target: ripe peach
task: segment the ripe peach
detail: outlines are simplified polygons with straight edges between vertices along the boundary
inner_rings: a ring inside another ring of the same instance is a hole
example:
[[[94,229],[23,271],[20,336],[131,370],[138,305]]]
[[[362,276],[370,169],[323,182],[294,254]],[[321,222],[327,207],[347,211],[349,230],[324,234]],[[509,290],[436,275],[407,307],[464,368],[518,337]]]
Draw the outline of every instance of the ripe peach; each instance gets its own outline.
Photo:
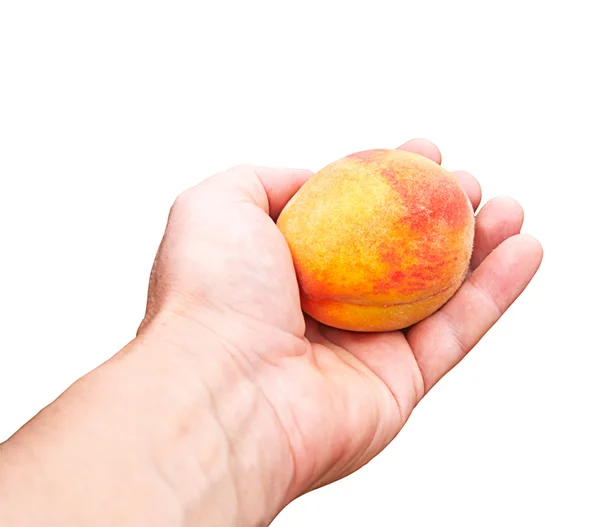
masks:
[[[465,193],[452,175],[432,161],[416,154],[392,150],[371,150],[354,154],[330,164],[312,177],[296,194],[281,213],[277,223],[290,248],[298,279],[303,311],[319,321],[336,328],[368,332],[397,330],[413,324],[435,312],[455,293],[467,274],[474,236],[474,220],[472,207]]]

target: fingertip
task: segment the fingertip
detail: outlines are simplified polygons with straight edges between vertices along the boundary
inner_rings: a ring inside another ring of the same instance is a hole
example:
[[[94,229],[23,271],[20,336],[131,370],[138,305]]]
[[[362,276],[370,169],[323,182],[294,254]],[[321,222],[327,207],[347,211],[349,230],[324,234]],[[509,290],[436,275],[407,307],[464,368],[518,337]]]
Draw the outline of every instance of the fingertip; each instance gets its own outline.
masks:
[[[463,189],[466,193],[470,200],[474,211],[476,211],[481,202],[482,196],[482,190],[478,180],[469,172],[460,170],[452,172],[453,176],[457,179]]]
[[[521,247],[520,250],[530,255],[533,262],[537,261],[537,265],[539,266],[544,256],[544,250],[542,245],[540,241],[535,237],[527,233],[522,233],[514,237]]]
[[[405,143],[396,149],[398,150],[415,153],[424,157],[426,157],[440,165],[443,158],[438,147],[432,142],[423,138],[415,138]]]
[[[487,203],[494,206],[493,207],[504,212],[504,214],[514,219],[516,221],[517,219],[522,226],[524,219],[524,211],[522,207],[519,202],[515,199],[509,196],[501,195],[494,198]]]
[[[507,196],[498,196],[485,203],[476,217],[475,226],[474,247],[471,262],[472,269],[477,268],[486,257],[497,247],[506,240],[519,234],[523,223],[524,213],[520,204],[515,200]]]
[[[294,169],[255,167],[255,172],[259,178],[265,190],[268,197],[269,205],[269,213],[275,221],[288,202],[295,194],[313,174],[312,171],[304,169]]]
[[[490,269],[496,273],[501,268],[510,269],[506,273],[507,280],[510,276],[510,286],[514,288],[522,287],[522,290],[535,274],[540,266],[543,255],[543,249],[539,241],[533,235],[518,233],[509,237],[502,242],[493,250],[487,256],[482,263],[481,270],[478,269],[473,273],[478,275],[479,279],[485,275],[489,275]]]

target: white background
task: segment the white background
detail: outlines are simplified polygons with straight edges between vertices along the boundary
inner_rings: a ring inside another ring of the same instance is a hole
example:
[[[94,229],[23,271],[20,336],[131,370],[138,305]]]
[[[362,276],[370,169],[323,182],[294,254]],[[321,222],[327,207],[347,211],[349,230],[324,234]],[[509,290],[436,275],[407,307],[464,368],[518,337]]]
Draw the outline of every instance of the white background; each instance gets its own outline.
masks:
[[[431,392],[387,451],[354,476],[297,500],[276,519],[275,526],[463,526],[600,525],[600,386],[598,222],[600,131],[599,37],[593,1],[286,2],[24,1],[0,2],[0,439],[4,439],[81,375],[112,355],[132,337],[144,309],[147,277],[171,201],[179,191],[223,168],[242,162],[316,168],[356,150],[394,146],[414,136],[428,136],[442,148],[446,168],[471,170],[481,181],[485,200],[500,193],[515,196],[526,209],[525,231],[538,236],[545,248],[545,262],[530,288],[460,366]]]

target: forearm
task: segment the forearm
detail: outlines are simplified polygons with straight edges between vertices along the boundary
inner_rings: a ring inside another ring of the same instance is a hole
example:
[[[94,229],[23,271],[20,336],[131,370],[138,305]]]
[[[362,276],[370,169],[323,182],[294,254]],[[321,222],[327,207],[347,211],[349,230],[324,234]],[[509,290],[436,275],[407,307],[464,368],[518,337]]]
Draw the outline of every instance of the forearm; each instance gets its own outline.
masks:
[[[113,359],[79,381],[2,446],[0,466],[0,524],[7,525],[245,525],[269,522],[284,504],[292,475],[292,464],[285,442],[258,389],[226,354],[210,334],[189,335],[175,344],[147,334],[144,338],[137,339]],[[194,349],[185,349],[188,342]]]

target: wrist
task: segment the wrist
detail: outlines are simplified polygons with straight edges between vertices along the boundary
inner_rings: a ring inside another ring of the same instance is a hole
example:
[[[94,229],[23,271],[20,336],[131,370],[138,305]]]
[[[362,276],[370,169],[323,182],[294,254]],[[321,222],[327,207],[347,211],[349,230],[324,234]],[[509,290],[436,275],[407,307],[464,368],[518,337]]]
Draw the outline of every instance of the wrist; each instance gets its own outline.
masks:
[[[22,523],[49,522],[64,525],[96,524],[199,525],[252,525],[269,523],[291,498],[288,493],[293,476],[293,463],[288,444],[269,405],[254,382],[239,368],[217,336],[183,319],[168,316],[156,318],[136,339],[109,361],[81,379],[2,446],[0,489],[5,501],[0,507],[0,522],[10,524],[15,517]]]
[[[231,345],[203,325],[172,313],[163,313],[155,317],[122,355],[115,358],[125,377],[140,376],[139,370],[144,369],[144,378],[152,380],[152,418],[155,422],[152,449],[157,471],[168,487],[172,489],[192,524],[246,525],[268,523],[290,499],[289,490],[294,474],[293,460],[286,436],[273,410],[253,377],[256,373],[254,367],[244,360]]]

